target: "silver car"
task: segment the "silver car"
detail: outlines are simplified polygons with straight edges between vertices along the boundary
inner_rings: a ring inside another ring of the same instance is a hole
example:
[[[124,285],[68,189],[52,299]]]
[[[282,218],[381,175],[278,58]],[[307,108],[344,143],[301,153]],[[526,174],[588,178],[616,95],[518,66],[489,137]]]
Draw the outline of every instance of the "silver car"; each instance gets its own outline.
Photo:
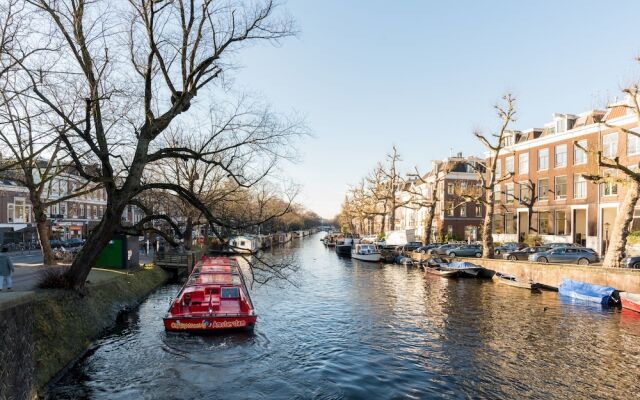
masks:
[[[596,252],[588,248],[566,247],[557,247],[559,248],[554,248],[547,251],[529,255],[529,261],[535,262],[546,263],[552,262],[555,263],[576,263],[580,265],[588,265],[599,261],[599,257]]]

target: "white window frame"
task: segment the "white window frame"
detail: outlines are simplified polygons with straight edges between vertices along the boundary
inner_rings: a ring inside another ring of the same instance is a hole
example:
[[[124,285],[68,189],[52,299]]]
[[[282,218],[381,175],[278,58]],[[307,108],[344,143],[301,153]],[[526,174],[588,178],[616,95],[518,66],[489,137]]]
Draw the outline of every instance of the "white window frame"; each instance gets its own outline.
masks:
[[[538,149],[537,156],[537,164],[538,162],[537,169],[539,171],[544,171],[549,169],[549,148],[545,148],[541,149]],[[544,168],[541,164],[541,160],[544,159],[545,163]],[[542,154],[545,154],[544,158],[540,158]]]
[[[512,156],[510,156],[505,158],[505,173],[515,173],[514,157]]]
[[[632,155],[639,155],[640,153],[640,137],[636,134],[631,133],[627,133],[627,155],[631,156]],[[633,140],[633,146],[631,145]]]
[[[588,190],[587,181],[582,175],[578,174],[574,174],[573,187],[573,198],[576,199],[586,199],[588,194],[587,192]],[[580,196],[578,189],[577,191],[578,185],[584,187],[584,193]]]
[[[562,175],[564,176],[558,176],[554,177],[554,196],[556,200],[565,200],[567,197],[567,179],[566,175]],[[564,195],[559,195],[558,190],[558,179],[560,178],[564,178]]]
[[[617,156],[618,144],[618,133],[613,133],[604,135],[602,141],[603,156],[610,158],[613,158]]]
[[[587,140],[581,140],[574,142],[574,156],[573,165],[581,165],[586,164],[588,160],[588,156],[586,151],[587,145]],[[578,147],[581,146],[582,148]]]
[[[560,144],[555,146],[554,153],[554,167],[557,168],[562,168],[567,166],[567,145],[565,144]]]
[[[529,160],[528,153],[521,153],[520,155],[519,153],[519,158],[518,173],[521,174],[528,174],[529,170]]]

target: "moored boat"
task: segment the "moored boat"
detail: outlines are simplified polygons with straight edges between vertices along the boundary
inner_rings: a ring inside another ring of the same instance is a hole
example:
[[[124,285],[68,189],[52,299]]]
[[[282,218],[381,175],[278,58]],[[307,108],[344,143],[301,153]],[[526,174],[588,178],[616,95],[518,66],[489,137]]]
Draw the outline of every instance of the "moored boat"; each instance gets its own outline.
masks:
[[[531,290],[536,290],[540,288],[533,281],[525,282],[518,280],[515,276],[502,273],[496,271],[492,278],[496,283],[504,284],[509,286]]]
[[[231,257],[205,257],[197,263],[187,281],[176,297],[163,320],[166,331],[179,331],[202,332],[235,329],[252,329],[256,323],[257,317],[252,303],[241,271],[236,259]]]
[[[640,294],[638,294],[627,292],[620,292],[619,294],[621,302],[623,308],[638,312],[640,313]]]
[[[351,258],[363,261],[375,262],[379,262],[381,259],[381,255],[377,248],[377,246],[373,244],[356,244],[351,253]]]
[[[477,277],[482,277],[481,272],[483,269],[483,267],[469,262],[461,261],[454,261],[447,263],[440,266],[443,270],[449,270],[458,271],[460,274],[460,276]]]
[[[565,278],[559,286],[559,294],[565,296],[581,300],[598,303],[605,305],[614,304],[618,303],[619,299],[618,291],[613,288],[579,281],[570,280]]]

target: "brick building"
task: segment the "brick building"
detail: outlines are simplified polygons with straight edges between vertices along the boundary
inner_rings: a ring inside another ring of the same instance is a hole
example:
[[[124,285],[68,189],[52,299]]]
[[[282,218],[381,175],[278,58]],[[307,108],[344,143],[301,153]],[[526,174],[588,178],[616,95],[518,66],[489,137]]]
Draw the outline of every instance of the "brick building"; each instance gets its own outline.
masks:
[[[526,235],[539,235],[547,242],[574,242],[593,248],[602,253],[606,248],[610,230],[613,226],[617,209],[624,196],[624,182],[616,180],[625,178],[620,173],[599,168],[596,153],[601,150],[604,157],[618,157],[622,165],[637,166],[640,159],[640,138],[620,132],[616,127],[634,128],[638,126],[637,118],[625,101],[610,106],[607,110],[593,110],[579,114],[553,114],[552,120],[542,128],[510,132],[505,139],[505,146],[498,156],[497,170],[502,177],[510,172],[513,176],[496,187],[496,212],[493,223],[494,239],[498,241],[523,241]],[[607,177],[606,182],[597,184],[585,179],[584,175],[597,175]],[[634,226],[640,222],[634,219]]]

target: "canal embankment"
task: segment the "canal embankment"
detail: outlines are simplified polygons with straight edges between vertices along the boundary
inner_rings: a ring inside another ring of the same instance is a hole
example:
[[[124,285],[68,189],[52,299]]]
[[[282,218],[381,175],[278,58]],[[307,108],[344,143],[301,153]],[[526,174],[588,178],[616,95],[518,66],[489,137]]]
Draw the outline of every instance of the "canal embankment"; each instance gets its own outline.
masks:
[[[640,270],[624,268],[607,268],[599,266],[583,266],[572,264],[546,264],[523,261],[515,261],[496,259],[465,258],[462,260],[481,265],[487,269],[515,276],[523,280],[530,280],[557,288],[565,278],[614,288],[618,290],[636,293],[640,293]]]
[[[161,268],[147,267],[132,271],[95,270],[90,274],[86,294],[61,290],[38,290],[21,292],[3,293],[0,297],[0,351],[0,398],[36,398],[41,390],[53,379],[86,352],[94,341],[108,328],[114,324],[119,313],[137,306],[154,289],[166,282],[168,276]]]

